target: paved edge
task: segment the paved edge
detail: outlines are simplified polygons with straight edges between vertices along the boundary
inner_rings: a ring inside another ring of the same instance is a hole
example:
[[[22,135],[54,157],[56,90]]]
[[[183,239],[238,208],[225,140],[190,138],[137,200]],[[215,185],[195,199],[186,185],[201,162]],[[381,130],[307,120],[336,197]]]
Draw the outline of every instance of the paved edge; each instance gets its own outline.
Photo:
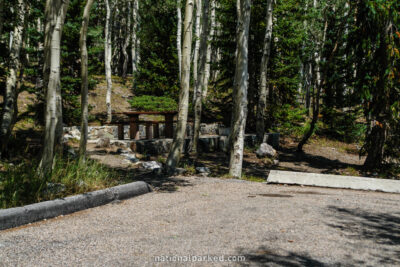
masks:
[[[106,189],[82,194],[54,200],[42,202],[21,207],[0,210],[0,230],[3,230],[42,220],[68,214],[82,210],[104,205],[116,200],[121,200],[144,194],[153,191],[147,183],[140,181],[132,183],[121,185]]]
[[[324,174],[283,171],[271,170],[266,183],[291,184],[313,186],[333,188],[340,188],[360,190],[365,190],[378,191],[390,193],[400,193],[400,181],[396,180],[382,179],[363,177],[345,176]]]

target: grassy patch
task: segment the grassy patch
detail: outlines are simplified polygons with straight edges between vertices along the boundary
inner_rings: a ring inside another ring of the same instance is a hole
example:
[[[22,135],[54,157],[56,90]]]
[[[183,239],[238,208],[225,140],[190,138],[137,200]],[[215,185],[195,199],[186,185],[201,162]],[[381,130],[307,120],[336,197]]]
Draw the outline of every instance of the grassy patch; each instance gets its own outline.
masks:
[[[243,180],[254,182],[265,182],[266,180],[265,178],[251,175],[243,174],[241,178]]]
[[[37,164],[34,163],[24,162],[17,165],[7,164],[2,164],[0,171],[0,208],[9,208],[44,201],[97,190],[123,183],[118,173],[107,168],[95,161],[87,160],[84,164],[78,160],[60,159],[56,159],[51,177],[46,180],[39,177],[37,173]]]
[[[192,175],[196,174],[196,170],[195,166],[187,164],[183,164],[183,168],[186,170],[187,174]]]
[[[244,180],[254,182],[265,182],[266,180],[265,178],[252,175],[250,175],[243,173],[241,179],[242,180]],[[219,177],[219,178],[224,179],[237,179],[233,177],[228,173],[227,173],[220,176]]]

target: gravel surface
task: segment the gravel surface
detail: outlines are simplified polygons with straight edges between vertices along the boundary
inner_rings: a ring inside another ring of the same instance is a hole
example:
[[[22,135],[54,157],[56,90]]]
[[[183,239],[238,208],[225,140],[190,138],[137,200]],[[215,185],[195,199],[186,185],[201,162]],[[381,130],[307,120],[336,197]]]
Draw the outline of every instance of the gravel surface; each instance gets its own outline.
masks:
[[[208,265],[219,266],[290,266],[353,265],[386,266],[400,265],[400,212],[399,205],[400,195],[371,192],[274,185],[207,178],[181,178],[179,185],[168,191],[154,192],[121,202],[107,205],[15,229],[0,232],[0,266],[176,266],[189,265],[204,266]],[[227,262],[229,255],[246,257],[244,262]],[[175,260],[187,261],[190,254],[191,259],[203,262],[171,262]],[[219,256],[219,262],[210,262],[212,256]],[[169,261],[159,263],[154,260]],[[198,258],[205,255],[210,258]],[[171,256],[181,256],[175,259]]]

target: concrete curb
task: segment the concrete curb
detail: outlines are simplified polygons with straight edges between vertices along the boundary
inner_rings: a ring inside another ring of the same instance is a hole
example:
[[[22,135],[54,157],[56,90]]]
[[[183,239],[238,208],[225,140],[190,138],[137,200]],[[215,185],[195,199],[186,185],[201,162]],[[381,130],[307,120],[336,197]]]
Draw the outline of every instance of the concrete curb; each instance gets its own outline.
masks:
[[[396,180],[382,179],[362,177],[346,176],[324,174],[310,173],[295,172],[271,170],[266,183],[289,184],[312,186],[334,188],[339,188],[359,190],[377,191],[391,193],[400,193],[400,181]]]
[[[145,182],[139,181],[106,189],[78,195],[68,197],[61,199],[57,199],[15,208],[0,210],[0,230],[11,228],[46,219],[68,214],[82,210],[99,206],[104,205],[116,200],[121,200],[144,194],[152,191],[149,185]]]

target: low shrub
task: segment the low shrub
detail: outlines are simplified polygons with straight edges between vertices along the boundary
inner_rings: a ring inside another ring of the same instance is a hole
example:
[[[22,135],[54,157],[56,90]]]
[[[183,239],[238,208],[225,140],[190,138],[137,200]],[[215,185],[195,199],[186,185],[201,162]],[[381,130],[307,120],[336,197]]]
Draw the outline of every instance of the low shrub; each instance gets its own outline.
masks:
[[[175,100],[171,98],[167,97],[154,96],[146,95],[141,95],[143,96],[139,96],[132,98],[134,99],[129,100],[129,102],[134,110],[141,111],[157,111],[161,112],[166,111],[175,111],[179,108]]]

